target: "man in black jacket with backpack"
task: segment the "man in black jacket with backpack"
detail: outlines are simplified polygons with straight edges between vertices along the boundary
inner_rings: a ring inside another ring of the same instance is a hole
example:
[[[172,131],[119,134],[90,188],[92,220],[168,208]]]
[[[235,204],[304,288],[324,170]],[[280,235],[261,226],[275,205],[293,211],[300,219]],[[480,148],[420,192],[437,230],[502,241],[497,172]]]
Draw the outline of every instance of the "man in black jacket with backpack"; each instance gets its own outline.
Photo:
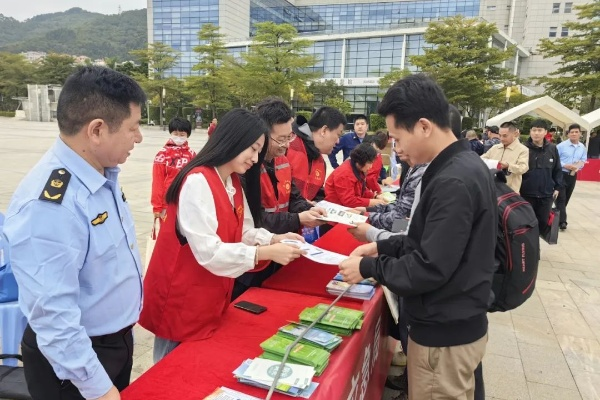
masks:
[[[407,236],[395,236],[387,240],[361,246],[339,266],[345,281],[355,283],[371,276],[404,299],[410,327],[408,349],[409,393],[411,400],[434,397],[473,399],[475,386],[474,371],[483,358],[487,341],[487,311],[493,275],[495,271],[494,256],[498,222],[495,190],[491,175],[485,165],[470,148],[467,141],[457,141],[450,128],[448,117],[448,103],[440,87],[426,75],[418,74],[402,79],[390,88],[378,108],[379,113],[385,117],[390,136],[398,141],[401,148],[419,163],[431,162],[423,177],[420,202],[413,214]]]
[[[557,195],[562,184],[562,175],[560,159],[556,146],[545,139],[547,131],[547,125],[545,121],[541,119],[537,119],[532,123],[530,131],[530,137],[524,144],[529,150],[529,170],[524,174],[520,190],[521,196],[532,205],[538,221],[539,231],[542,235],[547,228],[548,219],[552,208],[552,204]]]

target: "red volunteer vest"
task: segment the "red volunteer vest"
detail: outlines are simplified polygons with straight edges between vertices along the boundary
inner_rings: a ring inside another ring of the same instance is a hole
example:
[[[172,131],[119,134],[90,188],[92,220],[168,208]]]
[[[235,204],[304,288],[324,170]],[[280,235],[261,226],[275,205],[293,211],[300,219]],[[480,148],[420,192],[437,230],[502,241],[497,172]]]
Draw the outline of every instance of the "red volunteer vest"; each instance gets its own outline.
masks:
[[[289,160],[284,156],[274,158],[275,174],[278,182],[277,185],[278,196],[276,196],[272,182],[263,164],[261,167],[261,174],[260,178],[261,186],[261,203],[266,212],[286,212],[288,211],[291,188],[292,175]]]
[[[162,338],[180,342],[205,339],[211,337],[220,324],[221,317],[229,305],[234,282],[233,278],[216,276],[197,263],[188,243],[181,244],[176,228],[177,204],[169,204],[167,210],[167,219],[163,222],[144,282],[144,298],[143,307],[139,322],[143,327]],[[212,189],[218,223],[217,234],[224,243],[241,242],[244,214],[243,191],[237,174],[231,174],[233,186],[236,190],[233,209],[220,177],[214,168],[202,166],[192,170],[189,174],[202,173]]]
[[[326,168],[324,158],[320,157],[312,161],[309,174],[308,157],[304,143],[302,139],[296,137],[290,144],[286,154],[291,166],[293,181],[305,199],[312,201],[323,186],[325,182],[325,176]]]

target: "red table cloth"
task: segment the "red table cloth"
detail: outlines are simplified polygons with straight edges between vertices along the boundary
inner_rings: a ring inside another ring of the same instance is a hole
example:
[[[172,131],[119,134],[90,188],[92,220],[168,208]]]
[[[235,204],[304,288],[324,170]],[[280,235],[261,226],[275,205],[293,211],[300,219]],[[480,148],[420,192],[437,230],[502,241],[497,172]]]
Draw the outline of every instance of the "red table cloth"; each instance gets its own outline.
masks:
[[[214,391],[218,387],[223,386],[264,399],[268,391],[236,382],[231,372],[246,359],[257,357],[262,351],[259,345],[290,320],[298,320],[299,314],[304,308],[331,301],[326,298],[252,287],[237,300],[244,300],[266,306],[268,310],[259,316],[234,308],[232,304],[224,316],[222,326],[212,338],[202,341],[184,343],[139,378],[120,395],[123,400],[200,400]],[[380,399],[391,359],[390,343],[387,338],[387,306],[383,300],[382,293],[379,289],[373,299],[362,303],[342,299],[337,305],[365,311],[365,316],[362,329],[345,338],[340,347],[332,352],[330,362],[322,376],[315,378],[320,384],[311,400]],[[291,398],[275,392],[273,399],[281,400]]]

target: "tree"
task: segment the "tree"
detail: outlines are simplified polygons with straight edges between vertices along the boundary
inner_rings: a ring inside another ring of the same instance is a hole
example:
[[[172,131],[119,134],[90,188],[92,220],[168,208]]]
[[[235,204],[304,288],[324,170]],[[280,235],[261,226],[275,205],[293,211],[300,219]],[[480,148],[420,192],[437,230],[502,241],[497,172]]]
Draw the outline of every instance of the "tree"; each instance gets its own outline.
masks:
[[[115,70],[131,77],[140,76],[138,75],[148,76],[148,67],[147,63],[143,63],[139,65],[137,65],[131,61],[127,61],[122,63],[115,66]]]
[[[502,62],[508,60],[514,53],[513,47],[508,47],[507,50],[489,47],[489,40],[497,31],[496,25],[490,23],[482,22],[476,19],[467,19],[460,15],[429,24],[423,38],[434,47],[423,50],[425,54],[411,56],[410,61],[416,67],[435,78],[443,89],[450,103],[464,110],[471,116],[494,104],[494,96],[498,93],[498,88],[504,87],[506,81],[515,81],[515,77],[507,70],[501,67]]]
[[[346,115],[351,113],[353,109],[351,104],[347,101],[340,97],[329,97],[324,101],[324,105],[327,106],[333,107],[337,109],[341,112]]]
[[[212,118],[217,118],[217,109],[227,109],[231,107],[231,103],[229,97],[229,91],[223,70],[224,61],[228,58],[228,53],[223,40],[225,35],[219,33],[219,27],[212,24],[204,24],[198,34],[198,38],[201,44],[197,46],[193,49],[198,55],[199,62],[191,70],[200,72],[200,76],[191,76],[186,79],[186,84],[188,91],[193,97],[193,103],[200,107],[207,105],[211,112]]]
[[[167,77],[168,71],[177,65],[180,54],[169,46],[160,42],[148,44],[148,48],[131,51],[130,54],[138,58],[141,63],[148,65],[148,75],[136,74],[134,77],[150,97],[158,97],[160,112],[160,125],[164,126],[164,115],[163,108],[165,105],[165,95],[167,91],[181,92],[181,83],[174,77]]]
[[[600,36],[600,0],[594,0],[587,4],[579,5],[574,7],[578,12],[577,21],[565,22],[562,27],[568,28],[572,35],[555,39],[541,39],[539,49],[544,58],[560,57],[556,64],[561,67],[547,76],[537,78],[538,82],[544,84],[547,92],[558,100],[575,108],[581,97],[589,97],[589,106],[591,110],[595,109],[596,99],[600,90]]]
[[[14,110],[18,104],[11,97],[27,96],[27,84],[33,82],[33,77],[35,69],[34,65],[30,63],[20,54],[0,53],[0,110]]]
[[[39,84],[54,84],[61,85],[65,82],[67,77],[75,71],[76,67],[74,63],[74,57],[63,54],[50,53],[42,60],[36,74],[36,79]]]
[[[312,43],[308,40],[297,39],[297,31],[291,24],[276,24],[272,22],[256,23],[256,34],[247,53],[242,54],[243,63],[230,62],[228,72],[233,91],[242,104],[253,103],[269,95],[273,95],[288,99],[292,88],[299,97],[306,91],[306,82],[319,78],[322,74],[308,71],[307,69],[314,66],[317,60],[314,56],[308,54],[306,50]]]
[[[391,86],[399,80],[411,74],[411,72],[407,69],[402,69],[394,67],[389,72],[380,78],[379,83],[380,92],[383,96]]]

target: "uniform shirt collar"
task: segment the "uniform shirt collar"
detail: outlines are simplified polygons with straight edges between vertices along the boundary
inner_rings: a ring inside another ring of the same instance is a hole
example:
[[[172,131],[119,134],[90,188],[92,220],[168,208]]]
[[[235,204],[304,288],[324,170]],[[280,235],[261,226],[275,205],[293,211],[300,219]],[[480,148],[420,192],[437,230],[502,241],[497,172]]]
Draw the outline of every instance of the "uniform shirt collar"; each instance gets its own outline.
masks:
[[[116,176],[120,170],[118,167],[110,168],[105,168],[105,176],[102,175],[77,153],[64,143],[60,137],[57,139],[53,148],[53,152],[57,157],[72,174],[75,175],[92,194],[101,188],[106,183],[107,178],[112,181],[116,181]]]
[[[519,140],[517,139],[515,139],[511,144],[505,147],[505,148],[513,150],[513,149],[517,148],[519,144],[521,144]]]

